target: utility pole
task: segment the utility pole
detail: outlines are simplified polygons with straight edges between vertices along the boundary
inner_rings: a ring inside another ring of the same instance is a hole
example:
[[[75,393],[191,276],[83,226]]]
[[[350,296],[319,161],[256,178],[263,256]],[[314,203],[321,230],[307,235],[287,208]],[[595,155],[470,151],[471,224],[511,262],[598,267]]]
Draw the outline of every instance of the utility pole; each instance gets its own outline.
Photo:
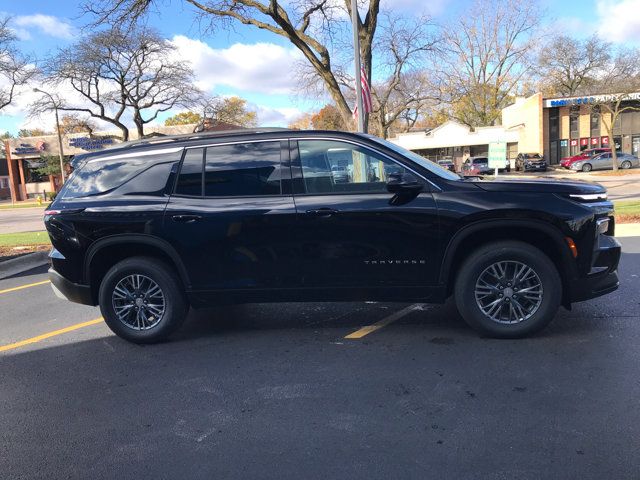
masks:
[[[362,91],[361,76],[360,42],[359,38],[358,23],[359,15],[357,5],[357,0],[351,0],[351,10],[353,35],[355,66],[355,84],[357,100],[357,131],[364,133],[364,117]]]
[[[51,101],[54,108],[55,116],[56,128],[58,141],[59,151],[59,155],[61,174],[61,183],[64,184],[65,180],[64,161],[64,157],[62,140],[58,112],[58,107],[56,102],[52,95],[44,91],[34,87],[33,92],[41,93],[48,96]]]

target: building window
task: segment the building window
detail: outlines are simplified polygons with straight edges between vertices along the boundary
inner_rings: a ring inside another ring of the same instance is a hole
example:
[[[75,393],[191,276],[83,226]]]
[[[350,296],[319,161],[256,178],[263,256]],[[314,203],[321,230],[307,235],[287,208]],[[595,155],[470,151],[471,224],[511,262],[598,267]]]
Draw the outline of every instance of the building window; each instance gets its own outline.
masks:
[[[600,135],[600,117],[599,113],[596,112],[592,112],[590,118],[590,126],[591,136],[592,138],[601,136]]]
[[[557,108],[553,108],[550,112],[549,117],[549,136],[550,140],[557,140],[559,136],[559,113]]]
[[[576,114],[571,113],[570,118],[570,138],[578,138],[579,136],[579,116]]]
[[[560,145],[560,158],[564,158],[569,156],[569,140],[567,139],[563,139],[559,141]]]

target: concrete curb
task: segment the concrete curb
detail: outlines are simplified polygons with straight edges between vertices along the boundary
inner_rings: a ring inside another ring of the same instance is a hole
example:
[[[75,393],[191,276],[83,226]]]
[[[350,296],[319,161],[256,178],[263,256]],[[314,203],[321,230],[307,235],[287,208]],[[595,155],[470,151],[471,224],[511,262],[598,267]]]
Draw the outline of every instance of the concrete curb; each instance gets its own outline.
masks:
[[[48,251],[41,251],[29,254],[13,259],[5,261],[0,263],[0,280],[16,274],[41,266],[48,263]]]

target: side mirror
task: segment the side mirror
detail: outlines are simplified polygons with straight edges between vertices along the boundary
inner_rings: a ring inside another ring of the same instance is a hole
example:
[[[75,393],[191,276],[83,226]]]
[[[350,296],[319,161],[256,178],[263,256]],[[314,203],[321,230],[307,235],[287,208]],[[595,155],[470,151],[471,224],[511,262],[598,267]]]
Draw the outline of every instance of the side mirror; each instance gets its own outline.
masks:
[[[389,174],[386,185],[387,189],[390,193],[402,195],[417,194],[423,190],[423,185],[414,174],[407,172],[405,173],[397,173]]]

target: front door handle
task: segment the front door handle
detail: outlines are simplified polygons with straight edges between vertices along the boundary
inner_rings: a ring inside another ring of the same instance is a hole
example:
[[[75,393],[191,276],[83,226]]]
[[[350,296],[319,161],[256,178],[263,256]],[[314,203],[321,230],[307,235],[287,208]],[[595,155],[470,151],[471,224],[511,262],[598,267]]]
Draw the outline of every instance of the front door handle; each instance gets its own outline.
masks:
[[[333,209],[324,207],[326,208],[324,208],[307,210],[306,212],[307,214],[319,217],[329,217],[339,212],[338,211],[338,210]]]
[[[172,220],[179,223],[193,223],[199,221],[202,217],[198,215],[174,215],[173,217],[172,215]]]

